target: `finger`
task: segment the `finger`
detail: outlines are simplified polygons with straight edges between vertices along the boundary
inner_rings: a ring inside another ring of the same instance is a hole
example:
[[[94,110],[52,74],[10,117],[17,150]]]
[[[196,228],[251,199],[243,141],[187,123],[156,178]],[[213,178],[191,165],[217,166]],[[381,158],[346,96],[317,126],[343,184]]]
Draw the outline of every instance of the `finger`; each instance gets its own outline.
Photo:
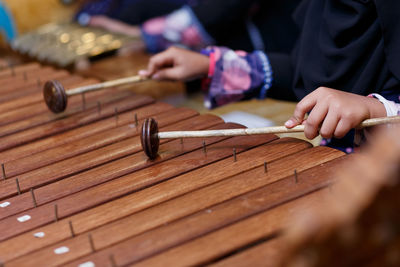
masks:
[[[289,128],[289,129],[294,127],[300,124],[301,122],[298,121],[297,118],[296,119],[293,115],[289,120],[286,121],[284,125],[285,125],[285,127]]]
[[[150,59],[148,67],[148,73],[150,77],[152,75],[160,69],[165,67],[167,66],[171,66],[173,63],[173,59],[168,56],[169,55],[162,54],[158,54]]]
[[[158,80],[181,80],[182,78],[182,69],[179,67],[172,67],[168,68],[165,68],[158,71],[152,76],[153,79]]]
[[[305,136],[309,139],[314,139],[318,134],[320,125],[321,125],[326,116],[328,112],[328,105],[327,105],[323,103],[321,104],[317,104],[312,110],[306,121],[305,126],[305,131],[304,129]]]
[[[148,70],[148,75],[150,76],[152,75],[160,69],[164,67],[172,66],[174,62],[174,57],[170,54],[168,50],[167,51],[154,55],[156,56],[151,57],[149,62],[147,72]]]
[[[332,112],[332,110],[330,111],[328,111],[328,113],[322,123],[322,125],[319,132],[322,137],[328,139],[333,137],[331,136],[333,136],[337,126],[340,119],[336,112]]]
[[[352,128],[351,122],[345,119],[340,119],[334,133],[334,137],[339,138],[343,138]]]
[[[299,123],[295,117],[292,117],[283,124],[288,128],[292,128],[298,125]]]
[[[145,77],[149,77],[150,76],[150,72],[149,74],[148,70],[139,70],[138,73],[139,76]]]
[[[317,93],[313,92],[305,97],[297,104],[293,115],[291,119],[295,124],[298,123],[296,124],[302,123],[307,112],[308,112],[316,105],[317,101]]]

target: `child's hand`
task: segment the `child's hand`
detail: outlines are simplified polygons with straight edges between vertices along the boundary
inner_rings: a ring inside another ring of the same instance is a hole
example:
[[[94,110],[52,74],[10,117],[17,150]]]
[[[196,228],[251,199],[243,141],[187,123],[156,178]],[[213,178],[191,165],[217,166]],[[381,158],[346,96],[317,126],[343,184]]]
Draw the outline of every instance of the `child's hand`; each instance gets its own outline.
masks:
[[[148,69],[139,71],[139,75],[152,78],[158,80],[189,80],[207,75],[209,66],[209,58],[199,53],[176,47],[172,47],[164,51],[151,57],[148,65]]]
[[[309,139],[313,139],[320,133],[322,137],[327,138],[335,137],[342,138],[351,129],[360,124],[363,120],[376,117],[382,117],[386,116],[386,111],[383,104],[376,99],[345,92],[323,87],[320,87],[302,99],[297,105],[292,118],[284,124],[288,129],[300,124],[305,124],[305,136]],[[304,119],[307,112],[310,112],[308,118]]]

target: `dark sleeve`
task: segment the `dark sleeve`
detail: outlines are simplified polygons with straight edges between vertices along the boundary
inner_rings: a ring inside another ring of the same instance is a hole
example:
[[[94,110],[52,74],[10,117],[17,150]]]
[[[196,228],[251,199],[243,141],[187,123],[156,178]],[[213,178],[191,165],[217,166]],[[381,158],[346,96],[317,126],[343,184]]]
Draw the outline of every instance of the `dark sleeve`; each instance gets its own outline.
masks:
[[[214,37],[223,35],[229,29],[235,28],[240,21],[243,25],[243,20],[247,17],[251,6],[258,1],[256,0],[228,0],[202,0],[196,5],[192,6],[193,11],[199,20],[210,35]]]
[[[124,22],[132,25],[136,25],[141,24],[146,21],[155,17],[163,16],[168,14],[181,7],[189,1],[185,0],[176,0],[172,1],[158,0],[138,0],[123,8],[114,18],[118,19]]]
[[[272,86],[268,92],[268,97],[269,97],[281,100],[294,101],[298,101],[298,100],[293,91],[292,88],[293,77],[294,73],[292,65],[291,57],[289,54],[277,53],[268,53],[268,56],[273,72],[274,81]]]
[[[383,36],[385,49],[385,55],[391,72],[395,75],[398,80],[400,80],[400,18],[399,20],[400,12],[400,0],[375,0],[377,10],[378,18],[380,22],[382,29]]]

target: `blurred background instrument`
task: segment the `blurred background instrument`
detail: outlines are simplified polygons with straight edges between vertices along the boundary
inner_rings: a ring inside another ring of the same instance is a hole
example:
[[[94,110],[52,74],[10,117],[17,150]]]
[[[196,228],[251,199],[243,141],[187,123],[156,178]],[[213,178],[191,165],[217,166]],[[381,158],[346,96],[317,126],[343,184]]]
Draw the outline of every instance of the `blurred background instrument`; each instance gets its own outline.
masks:
[[[26,60],[35,59],[50,64],[62,67],[73,67],[77,64],[88,66],[88,60],[112,53],[124,46],[129,45],[138,39],[120,34],[116,34],[97,28],[89,27],[85,27],[73,22],[74,16],[78,9],[85,1],[81,0],[39,0],[35,1],[25,0],[2,0],[0,3],[0,19],[3,30],[3,35],[0,48],[6,49],[9,45],[16,52],[24,56],[27,56]]]
[[[22,35],[10,43],[12,48],[20,53],[36,59],[42,62],[53,64],[62,67],[68,67],[77,63],[81,60],[89,60],[115,51],[136,41],[138,39],[120,34],[111,33],[102,29],[90,27],[84,27],[75,23],[51,23],[40,27],[38,29]]]

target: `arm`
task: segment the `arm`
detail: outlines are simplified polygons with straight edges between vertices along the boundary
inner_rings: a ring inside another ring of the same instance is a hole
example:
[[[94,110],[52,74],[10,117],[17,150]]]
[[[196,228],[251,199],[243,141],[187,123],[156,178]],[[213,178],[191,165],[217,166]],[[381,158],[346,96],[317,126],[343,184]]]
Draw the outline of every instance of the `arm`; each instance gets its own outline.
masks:
[[[378,99],[384,106],[386,110],[386,115],[389,116],[393,116],[400,115],[400,95],[397,96],[397,99],[392,99],[395,101],[391,101],[382,96],[378,94],[372,94],[368,96],[371,97]]]
[[[140,37],[141,31],[140,33],[140,28],[137,26],[133,26],[125,23],[118,20],[113,19],[103,15],[96,15],[88,18],[88,25],[105,29],[111,32],[123,34],[134,37]]]
[[[214,43],[214,41],[205,30],[192,11],[188,6],[182,8],[177,10],[166,16],[149,19],[140,26],[130,25],[124,22],[102,15],[96,15],[90,16],[86,14],[83,14],[78,17],[78,21],[82,24],[106,29],[112,32],[137,37],[141,37],[146,45],[148,51],[154,53],[162,51],[173,45],[180,45],[193,50],[198,50]]]
[[[141,71],[139,74],[157,79],[163,79],[184,80],[207,77],[203,87],[205,95],[205,107],[212,108],[236,101],[257,97],[261,99],[270,96],[287,100],[291,100],[295,99],[294,95],[290,88],[292,72],[289,55],[272,53],[268,56],[264,53],[260,51],[249,53],[241,51],[235,51],[222,47],[211,47],[204,50],[202,54],[175,47],[172,47],[166,51],[153,56],[150,60],[147,71]],[[269,58],[273,59],[270,64]]]
[[[236,101],[253,97],[264,98],[272,84],[273,78],[272,70],[267,57],[264,53],[258,51],[251,53],[246,53],[242,51],[235,52],[226,48],[220,47],[213,47],[204,51],[204,54],[193,52],[179,48],[173,47],[164,52],[153,56],[150,60],[147,71],[141,71],[140,75],[151,77],[155,79],[162,79],[185,80],[202,77],[208,77],[204,89],[206,96],[205,102],[207,107],[210,108]]]
[[[384,117],[388,115],[384,105],[376,98],[362,96],[350,93],[323,87],[320,87],[302,99],[297,105],[293,115],[285,124],[286,127],[291,128],[300,124],[305,124],[305,136],[310,139],[315,138],[320,133],[322,137],[327,138],[335,137],[341,138],[351,129],[360,124],[363,120],[371,118]],[[305,119],[305,115],[309,112],[309,116]],[[397,113],[400,108],[397,103]],[[394,102],[390,104],[396,105]]]

